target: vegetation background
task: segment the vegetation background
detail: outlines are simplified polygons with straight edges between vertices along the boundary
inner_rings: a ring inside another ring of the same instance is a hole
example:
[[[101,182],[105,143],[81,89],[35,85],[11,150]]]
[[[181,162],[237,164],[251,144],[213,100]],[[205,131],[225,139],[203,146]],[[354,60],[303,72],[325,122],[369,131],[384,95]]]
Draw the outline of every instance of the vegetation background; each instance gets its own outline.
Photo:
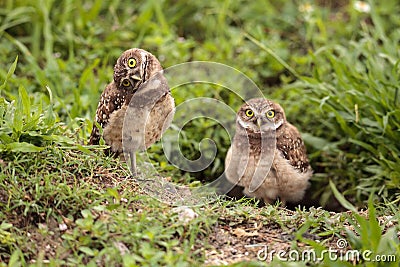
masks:
[[[198,265],[208,261],[204,247],[215,225],[222,224],[220,216],[242,223],[260,212],[252,201],[244,200],[233,202],[225,199],[196,211],[200,216],[188,225],[176,221],[179,216],[168,207],[140,193],[132,180],[120,178],[129,175],[126,166],[115,159],[106,157],[100,152],[105,146],[95,148],[86,146],[100,94],[112,77],[113,65],[121,52],[132,47],[141,47],[156,55],[164,67],[195,60],[214,61],[229,65],[248,75],[262,90],[265,96],[278,102],[285,108],[288,119],[302,131],[315,173],[305,206],[314,205],[337,210],[336,199],[356,217],[352,220],[341,213],[338,226],[327,225],[332,219],[329,211],[319,215],[297,208],[299,220],[295,225],[304,233],[308,231],[332,241],[339,236],[352,237],[343,227],[354,222],[351,246],[359,249],[372,247],[374,252],[389,251],[400,253],[397,238],[400,195],[400,112],[399,104],[400,4],[397,0],[379,1],[235,1],[183,1],[179,0],[149,1],[52,1],[1,0],[0,5],[0,223],[0,260],[12,266],[47,263],[55,265],[99,264],[146,265]],[[199,156],[198,144],[205,136],[213,139],[219,146],[216,160],[209,168],[199,173],[184,173],[168,164],[159,142],[149,150],[152,161],[164,175],[184,184],[210,181],[222,173],[224,156],[230,144],[229,137],[221,126],[211,120],[201,119],[186,125],[182,132],[181,147],[184,154],[193,159]],[[226,92],[225,88],[209,85],[195,85],[174,95],[177,103],[199,96],[214,97],[237,109],[242,102]],[[287,223],[275,206],[273,212],[261,213],[261,220],[278,221],[281,228]],[[392,231],[374,223],[379,216],[391,217],[397,230]],[[363,221],[354,207],[365,208],[369,202],[369,220]],[[303,241],[314,248],[322,245],[303,240],[301,233],[291,240],[291,247]]]

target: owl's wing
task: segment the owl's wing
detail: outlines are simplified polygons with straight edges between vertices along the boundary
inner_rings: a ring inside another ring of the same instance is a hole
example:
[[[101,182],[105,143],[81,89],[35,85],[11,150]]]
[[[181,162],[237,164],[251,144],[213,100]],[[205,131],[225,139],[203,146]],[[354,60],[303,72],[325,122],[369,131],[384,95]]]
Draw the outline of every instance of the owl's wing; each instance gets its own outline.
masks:
[[[293,167],[301,172],[305,172],[310,170],[310,166],[309,161],[307,155],[306,148],[299,132],[296,127],[288,123],[287,127],[285,128],[285,132],[278,137],[277,142],[277,148],[282,154],[284,158],[288,160]]]
[[[101,95],[99,103],[97,108],[95,121],[103,128],[107,125],[111,114],[116,110],[121,108],[125,101],[125,97],[117,93],[117,89],[115,83],[113,82],[107,85],[107,86]],[[93,127],[88,144],[91,145],[98,145],[100,140],[100,131],[94,123]]]
[[[88,145],[99,145],[100,139],[100,132],[98,128],[97,128],[95,124],[93,124],[93,126],[91,134],[89,140]]]

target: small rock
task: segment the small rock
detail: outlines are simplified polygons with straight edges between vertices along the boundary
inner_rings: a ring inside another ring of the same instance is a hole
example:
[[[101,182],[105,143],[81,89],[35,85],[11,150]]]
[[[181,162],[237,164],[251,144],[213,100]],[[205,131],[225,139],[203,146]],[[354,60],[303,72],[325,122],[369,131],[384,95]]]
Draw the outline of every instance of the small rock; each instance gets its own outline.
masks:
[[[60,225],[59,223],[59,229],[60,231],[64,231],[68,229],[67,225],[65,223],[61,223]]]
[[[129,250],[127,246],[122,242],[118,241],[114,241],[116,242],[113,242],[114,246],[118,249],[121,255],[124,255],[129,252]]]
[[[179,207],[173,208],[172,211],[173,212],[178,214],[178,219],[185,224],[189,223],[191,221],[199,215],[190,208],[186,206],[181,206]]]

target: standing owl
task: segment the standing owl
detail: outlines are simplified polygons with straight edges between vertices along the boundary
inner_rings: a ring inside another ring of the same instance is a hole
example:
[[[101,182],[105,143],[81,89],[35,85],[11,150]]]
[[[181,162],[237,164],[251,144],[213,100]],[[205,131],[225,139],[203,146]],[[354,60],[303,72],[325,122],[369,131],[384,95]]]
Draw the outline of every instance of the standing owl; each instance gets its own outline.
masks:
[[[175,106],[173,97],[172,97],[166,80],[162,73],[162,68],[160,63],[154,55],[142,49],[134,48],[126,51],[119,57],[114,67],[113,81],[107,85],[101,96],[100,101],[97,108],[95,120],[103,129],[103,137],[106,144],[110,146],[111,151],[119,154],[124,151],[124,146],[130,155],[132,172],[136,174],[136,162],[135,151],[140,150],[144,150],[159,139],[171,122]],[[94,124],[88,145],[95,145],[99,144],[100,136],[100,131]],[[129,120],[126,120],[126,115],[129,115]],[[128,140],[125,147],[124,140]]]
[[[244,193],[249,196],[263,199],[265,203],[273,203],[278,197],[282,204],[286,206],[286,202],[298,202],[303,198],[305,191],[309,185],[308,181],[312,174],[312,170],[308,160],[304,143],[297,128],[288,122],[287,123],[283,108],[278,104],[270,100],[262,98],[256,98],[248,101],[240,107],[236,119],[236,132],[230,148],[227,153],[225,161],[225,173],[228,180],[233,183],[244,187]]]

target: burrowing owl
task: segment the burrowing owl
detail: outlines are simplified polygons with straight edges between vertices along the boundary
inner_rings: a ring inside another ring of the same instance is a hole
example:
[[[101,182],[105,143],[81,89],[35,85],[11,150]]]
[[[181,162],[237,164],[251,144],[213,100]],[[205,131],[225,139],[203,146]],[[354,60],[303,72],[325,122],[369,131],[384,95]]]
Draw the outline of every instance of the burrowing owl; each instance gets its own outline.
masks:
[[[136,164],[135,151],[147,149],[151,144],[160,139],[162,133],[169,125],[174,109],[174,100],[170,93],[168,84],[162,73],[162,68],[160,62],[150,53],[142,49],[134,48],[126,51],[119,57],[114,67],[114,72],[113,81],[107,85],[101,96],[96,113],[96,121],[103,129],[103,137],[107,145],[110,145],[111,151],[120,154],[123,150],[123,139],[126,140],[127,148],[131,158],[131,169],[135,174],[136,170]],[[88,144],[94,145],[99,144],[100,136],[100,131],[94,124],[90,139]],[[125,116],[129,116],[129,120],[125,120]]]
[[[298,130],[291,124],[287,122],[283,108],[278,104],[263,98],[252,99],[243,104],[237,114],[236,121],[236,132],[231,146],[227,153],[225,161],[225,173],[228,180],[245,188],[244,193],[249,196],[263,199],[265,203],[273,203],[278,197],[284,206],[287,202],[297,202],[303,198],[305,191],[309,185],[308,181],[312,174],[312,170],[307,157],[305,146]]]

